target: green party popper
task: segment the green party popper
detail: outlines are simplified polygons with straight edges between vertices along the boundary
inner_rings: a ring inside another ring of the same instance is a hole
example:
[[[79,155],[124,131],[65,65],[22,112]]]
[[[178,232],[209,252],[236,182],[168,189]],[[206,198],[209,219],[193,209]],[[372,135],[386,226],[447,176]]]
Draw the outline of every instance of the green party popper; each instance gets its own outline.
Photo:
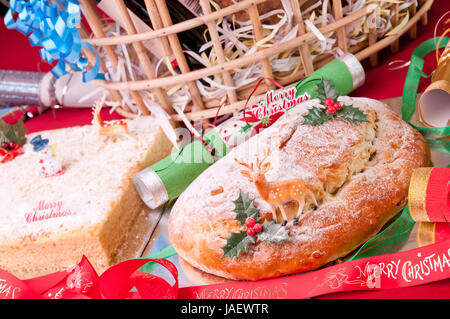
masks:
[[[365,79],[365,73],[362,66],[355,56],[349,53],[345,53],[295,84],[280,91],[270,91],[266,93],[265,99],[254,105],[249,109],[251,112],[240,113],[207,132],[203,137],[203,141],[195,141],[151,166],[141,171],[133,176],[133,182],[139,194],[146,205],[153,209],[180,195],[201,173],[218,160],[226,155],[230,149],[244,142],[252,136],[259,133],[260,129],[270,126],[283,114],[303,101],[315,98],[317,94],[317,84],[323,80],[328,80],[335,86],[335,90],[340,96],[344,96],[363,84]]]

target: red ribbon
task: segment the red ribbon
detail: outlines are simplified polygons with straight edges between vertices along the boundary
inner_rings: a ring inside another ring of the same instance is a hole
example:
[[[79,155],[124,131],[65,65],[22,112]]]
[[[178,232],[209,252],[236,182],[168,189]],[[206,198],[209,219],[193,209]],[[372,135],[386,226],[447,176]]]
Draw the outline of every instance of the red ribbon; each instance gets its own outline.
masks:
[[[450,240],[447,236],[447,239],[438,243],[411,250],[396,253],[365,258],[348,262],[301,274],[253,282],[234,282],[204,286],[189,287],[180,289],[179,298],[218,299],[244,299],[263,298],[267,299],[282,298],[308,298],[331,293],[356,290],[367,290],[388,289],[420,285],[449,278],[450,274]]]
[[[171,262],[164,259],[135,259],[126,261],[109,268],[99,277],[85,256],[81,262],[68,270],[28,280],[20,280],[6,271],[0,270],[0,298],[13,299],[60,298],[121,299],[130,299],[143,298],[148,299],[163,298],[167,299],[182,298],[210,298],[233,299],[270,298],[307,298],[337,292],[357,290],[386,289],[415,286],[450,278],[450,239],[447,237],[438,243],[411,250],[390,254],[365,258],[348,262],[301,274],[253,282],[235,282],[182,288],[178,289],[178,271]],[[154,275],[138,271],[138,269],[148,262],[155,262],[166,268],[176,281],[173,285]]]
[[[281,89],[286,89],[281,84],[270,78],[261,78],[257,83],[248,97],[244,106],[243,113],[243,117],[241,120],[246,122],[248,125],[248,122],[256,122],[261,120],[256,118],[252,121],[245,117],[247,105],[250,99],[256,91],[259,86],[263,80],[268,80],[276,86]],[[263,128],[267,127],[274,123],[284,112],[278,112],[278,113],[271,115],[269,119],[268,123],[261,123],[254,127],[257,133]],[[201,136],[197,136],[194,132],[190,130],[191,135],[198,139],[203,143],[205,147],[211,154],[216,160],[215,151]],[[217,118],[221,109],[225,104],[227,98],[221,102],[218,108],[212,125],[208,123],[201,122],[202,124],[206,124],[207,126],[216,127]]]
[[[425,204],[425,210],[428,215],[430,222],[447,222],[450,226],[450,168],[435,167],[431,171],[426,189]]]
[[[99,277],[87,258],[83,257],[80,263],[67,270],[27,280],[21,280],[4,270],[0,270],[0,299],[116,299],[134,299],[138,298],[149,299],[163,298],[168,299],[174,299],[178,297],[178,273],[176,268],[170,261],[163,259],[135,259],[126,261],[109,268]],[[138,271],[139,268],[149,262],[155,262],[166,268],[175,279],[175,284],[171,285],[164,280],[154,275]],[[134,286],[136,291],[131,291]]]
[[[24,152],[19,152],[22,147],[21,145],[16,145],[16,147],[14,149],[7,151],[1,148],[0,149],[0,153],[1,159],[0,163],[5,163],[11,160],[20,155],[24,154]]]
[[[286,88],[274,80],[270,78],[261,78],[257,83],[256,85],[248,97],[244,106],[243,113],[242,111],[243,116],[242,121],[248,122],[245,117],[247,115],[246,112],[247,106],[250,99],[256,91],[259,86],[262,82],[264,80],[268,80],[280,89],[284,90]]]

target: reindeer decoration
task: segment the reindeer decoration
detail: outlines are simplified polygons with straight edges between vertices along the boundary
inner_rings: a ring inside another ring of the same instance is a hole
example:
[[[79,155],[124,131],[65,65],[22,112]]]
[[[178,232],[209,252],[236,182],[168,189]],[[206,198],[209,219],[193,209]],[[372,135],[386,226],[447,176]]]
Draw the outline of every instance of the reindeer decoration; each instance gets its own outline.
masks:
[[[248,165],[247,163],[234,159],[238,163],[248,169],[246,170],[241,170],[240,173],[254,183],[262,199],[271,204],[272,214],[274,220],[277,221],[276,210],[278,207],[283,217],[283,226],[287,224],[288,219],[283,204],[294,200],[298,202],[298,210],[294,221],[294,225],[298,224],[298,221],[305,205],[305,198],[309,196],[317,207],[317,202],[314,193],[309,189],[308,184],[301,179],[294,179],[277,182],[270,182],[266,180],[265,174],[268,170],[270,166],[270,162],[265,162],[271,149],[267,149],[263,156],[262,160],[256,159],[256,165],[252,164]]]
[[[99,135],[109,136],[116,135],[123,135],[130,136],[128,129],[127,121],[121,120],[106,122],[103,121],[100,115],[100,111],[105,103],[105,95],[100,100],[95,103],[93,109],[93,123],[99,127]]]

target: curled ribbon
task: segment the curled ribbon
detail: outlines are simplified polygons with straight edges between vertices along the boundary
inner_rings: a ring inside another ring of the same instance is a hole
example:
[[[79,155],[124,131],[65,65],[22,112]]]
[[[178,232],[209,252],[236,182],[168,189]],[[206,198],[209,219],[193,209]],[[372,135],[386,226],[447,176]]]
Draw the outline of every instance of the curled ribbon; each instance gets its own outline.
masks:
[[[444,152],[450,152],[450,141],[442,139],[450,136],[450,126],[440,127],[424,127],[413,125],[410,121],[415,111],[415,105],[419,83],[421,77],[430,77],[422,71],[425,61],[425,56],[436,50],[435,38],[430,39],[425,41],[414,50],[411,57],[411,62],[409,66],[408,71],[403,90],[402,99],[402,119],[407,122],[421,133],[427,141],[433,151]],[[446,37],[440,38],[438,48],[445,48],[450,39]]]
[[[89,44],[82,41],[76,26],[81,20],[81,12],[79,4],[76,0],[59,1],[59,5],[53,4],[49,4],[48,0],[11,0],[9,9],[4,19],[5,24],[8,29],[16,30],[29,37],[29,40],[32,46],[41,46],[40,54],[42,59],[50,63],[54,61],[58,61],[56,65],[51,71],[54,76],[58,78],[67,73],[67,66],[76,71],[82,71],[86,69],[88,62],[81,54],[81,49],[88,49],[95,53],[96,61],[89,71],[83,72],[83,81],[88,82],[94,79],[104,79],[104,75],[99,73],[100,67],[100,59],[94,48]]]
[[[248,103],[251,97],[256,91],[260,84],[265,80],[269,81],[281,90],[287,89],[276,81],[270,78],[263,78],[258,81],[256,85],[247,99],[242,113],[242,117],[241,121],[247,122],[246,124],[258,122],[258,124],[254,126],[253,130],[254,129],[256,133],[260,133],[261,130],[266,128],[270,126],[278,120],[286,111],[282,111],[272,114],[264,119],[258,118],[251,110],[247,112]]]
[[[99,276],[86,257],[83,257],[80,263],[72,267],[66,271],[62,271],[26,280],[21,280],[9,273],[0,269],[0,282],[4,288],[0,293],[0,298],[13,299],[141,299],[174,299],[178,297],[178,273],[176,268],[170,261],[163,259],[138,259],[128,260],[112,267]],[[137,270],[149,262],[156,263],[166,268],[175,279],[175,283],[171,285],[161,278],[151,274]]]

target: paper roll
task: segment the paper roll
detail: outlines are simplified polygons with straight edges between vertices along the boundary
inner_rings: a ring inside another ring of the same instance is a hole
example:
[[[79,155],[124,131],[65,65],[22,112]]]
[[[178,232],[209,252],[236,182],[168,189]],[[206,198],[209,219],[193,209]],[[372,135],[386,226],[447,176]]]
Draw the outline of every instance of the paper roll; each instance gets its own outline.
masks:
[[[432,81],[434,82],[436,81],[445,80],[450,82],[450,42],[449,42],[439,58],[438,65],[432,77]]]
[[[418,110],[420,119],[421,122],[430,127],[442,127],[450,125],[450,82],[446,80],[440,80],[430,84],[422,95],[420,101]]]
[[[418,109],[421,122],[430,127],[442,127],[450,125],[450,41],[449,43],[439,59],[437,67],[432,77],[432,83],[427,88],[420,99]]]
[[[83,82],[82,76],[83,76],[82,72],[72,72],[57,79],[54,84],[54,94],[59,105],[66,107],[87,107],[91,108],[95,102],[101,99],[104,95],[109,96],[108,91],[91,82]]]

